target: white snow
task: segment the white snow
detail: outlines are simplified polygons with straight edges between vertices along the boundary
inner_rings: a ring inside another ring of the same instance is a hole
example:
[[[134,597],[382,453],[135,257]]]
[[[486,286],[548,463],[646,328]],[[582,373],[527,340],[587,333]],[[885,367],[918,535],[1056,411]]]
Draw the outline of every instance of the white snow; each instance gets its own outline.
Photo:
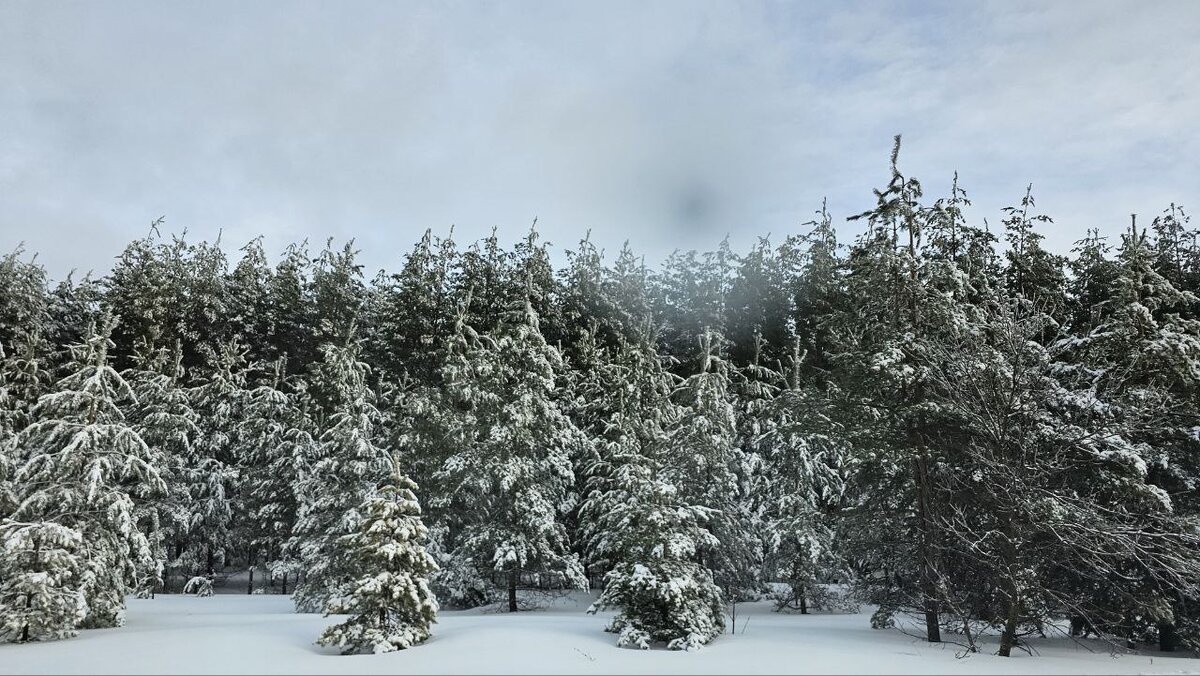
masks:
[[[1093,640],[1080,645],[1066,638],[1034,639],[1035,656],[1021,653],[1007,659],[988,654],[996,645],[985,644],[985,653],[956,658],[960,649],[950,644],[933,646],[896,630],[870,630],[867,615],[780,615],[771,612],[767,602],[738,606],[738,635],[724,635],[697,652],[642,651],[615,647],[616,636],[603,631],[610,614],[587,615],[584,611],[595,597],[579,592],[556,603],[552,609],[514,614],[480,611],[442,611],[428,643],[408,650],[382,655],[343,656],[312,643],[333,618],[293,613],[291,599],[285,596],[221,594],[208,598],[174,595],[148,600],[130,599],[125,628],[82,631],[76,639],[40,644],[0,645],[0,674],[135,674],[258,673],[269,674],[548,673],[581,674],[656,673],[667,674],[736,673],[883,673],[1060,674],[1119,673],[1200,674],[1200,660],[1149,651],[1143,654],[1114,654],[1109,646]]]

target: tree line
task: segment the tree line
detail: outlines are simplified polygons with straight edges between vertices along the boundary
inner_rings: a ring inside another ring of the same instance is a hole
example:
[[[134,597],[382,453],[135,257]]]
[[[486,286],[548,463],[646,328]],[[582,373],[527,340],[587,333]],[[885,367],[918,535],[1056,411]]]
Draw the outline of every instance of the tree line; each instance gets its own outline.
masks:
[[[869,209],[847,220],[858,235],[843,245],[827,210],[778,243],[763,237],[747,251],[676,252],[652,268],[627,245],[611,258],[585,237],[556,269],[536,227],[509,249],[493,234],[466,247],[427,231],[396,271],[367,278],[352,243],[311,252],[307,243],[292,244],[273,262],[256,238],[232,262],[219,244],[150,232],[127,246],[108,275],[55,282],[20,248],[0,260],[0,636],[11,641],[49,639],[122,623],[126,595],[182,591],[192,579],[233,567],[259,572],[304,611],[349,614],[320,638],[347,651],[403,649],[427,638],[438,606],[467,607],[500,602],[518,611],[523,584],[580,589],[600,578],[604,588],[594,608],[618,610],[610,627],[621,646],[697,648],[726,630],[726,604],[759,597],[768,582],[783,582],[800,609],[834,605],[830,582],[877,607],[871,625],[891,628],[899,615],[919,617],[928,641],[954,641],[976,651],[981,634],[999,633],[1002,656],[1052,626],[1171,649],[1200,647],[1200,250],[1184,210],[1175,205],[1111,241],[1092,230],[1065,256],[1043,248],[1041,231],[1051,224],[1028,189],[995,231],[967,219],[968,196],[955,177],[946,195],[930,200],[920,182],[900,171],[898,136],[887,180]]]

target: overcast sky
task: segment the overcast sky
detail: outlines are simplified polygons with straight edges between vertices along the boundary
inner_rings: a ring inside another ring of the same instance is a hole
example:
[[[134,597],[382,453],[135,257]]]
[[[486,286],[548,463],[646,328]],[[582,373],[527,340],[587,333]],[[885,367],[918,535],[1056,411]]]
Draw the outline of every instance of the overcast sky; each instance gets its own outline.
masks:
[[[154,218],[165,214],[168,230],[222,240],[231,251],[261,232],[273,256],[290,240],[356,237],[368,269],[394,268],[426,227],[442,233],[452,224],[461,244],[498,227],[505,242],[523,235],[532,220],[560,252],[586,233],[613,253],[625,239],[655,262],[677,247],[711,249],[727,232],[739,250],[768,231],[776,242],[811,218],[825,196],[837,220],[873,206],[872,188],[885,183],[892,135],[904,134],[903,169],[922,180],[931,198],[946,193],[955,169],[973,201],[971,216],[999,224],[1001,207],[1016,202],[1031,181],[1041,209],[1057,221],[1046,234],[1050,245],[1063,251],[1090,226],[1115,234],[1135,211],[1148,220],[1173,201],[1189,206],[1200,194],[1200,2],[893,2],[888,3],[584,2],[60,2],[0,1],[0,249],[26,242],[57,277],[72,268],[106,271],[127,240],[143,235]],[[859,224],[838,228],[848,240]]]

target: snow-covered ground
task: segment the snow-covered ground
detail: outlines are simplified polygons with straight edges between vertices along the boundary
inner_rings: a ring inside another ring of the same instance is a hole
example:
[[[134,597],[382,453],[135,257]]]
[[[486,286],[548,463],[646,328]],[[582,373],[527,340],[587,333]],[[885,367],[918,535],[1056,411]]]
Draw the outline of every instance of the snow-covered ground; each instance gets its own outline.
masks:
[[[160,596],[153,600],[130,600],[127,627],[83,632],[75,639],[53,643],[0,646],[0,673],[129,674],[262,673],[266,674],[555,673],[584,674],[652,673],[672,674],[709,673],[1200,673],[1200,659],[1156,653],[1114,654],[1106,644],[1090,641],[1082,645],[1061,637],[1033,641],[1034,655],[1022,653],[1007,659],[984,653],[957,658],[960,649],[952,645],[932,646],[896,630],[870,630],[867,615],[778,615],[765,602],[739,605],[738,634],[724,636],[698,652],[639,651],[615,647],[613,635],[602,632],[608,615],[586,615],[590,596],[580,593],[559,600],[546,610],[510,614],[484,611],[442,611],[430,642],[414,649],[383,655],[342,656],[312,643],[329,618],[293,613],[290,597],[275,595]]]

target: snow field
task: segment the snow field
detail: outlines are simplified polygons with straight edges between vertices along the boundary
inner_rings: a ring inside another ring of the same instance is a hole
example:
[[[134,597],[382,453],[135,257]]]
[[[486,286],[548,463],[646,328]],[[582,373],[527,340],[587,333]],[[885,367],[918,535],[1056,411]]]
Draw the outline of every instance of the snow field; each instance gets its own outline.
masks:
[[[611,614],[586,615],[585,610],[595,596],[580,593],[558,600],[547,610],[511,614],[487,610],[441,611],[431,639],[417,648],[381,655],[344,656],[314,643],[318,634],[336,619],[293,612],[291,599],[286,596],[221,594],[207,598],[171,595],[150,600],[130,599],[126,627],[84,631],[75,639],[60,642],[0,645],[0,674],[317,674],[554,674],[718,674],[722,673],[991,674],[1200,674],[1200,660],[1157,653],[1118,654],[1099,641],[1077,643],[1065,638],[1033,639],[1034,656],[1018,651],[1009,659],[994,657],[995,641],[985,642],[984,653],[959,658],[962,649],[950,644],[931,645],[897,630],[870,630],[867,613],[805,616],[772,613],[768,601],[739,605],[737,635],[725,634],[700,651],[633,650],[615,647],[615,635],[602,631]]]

